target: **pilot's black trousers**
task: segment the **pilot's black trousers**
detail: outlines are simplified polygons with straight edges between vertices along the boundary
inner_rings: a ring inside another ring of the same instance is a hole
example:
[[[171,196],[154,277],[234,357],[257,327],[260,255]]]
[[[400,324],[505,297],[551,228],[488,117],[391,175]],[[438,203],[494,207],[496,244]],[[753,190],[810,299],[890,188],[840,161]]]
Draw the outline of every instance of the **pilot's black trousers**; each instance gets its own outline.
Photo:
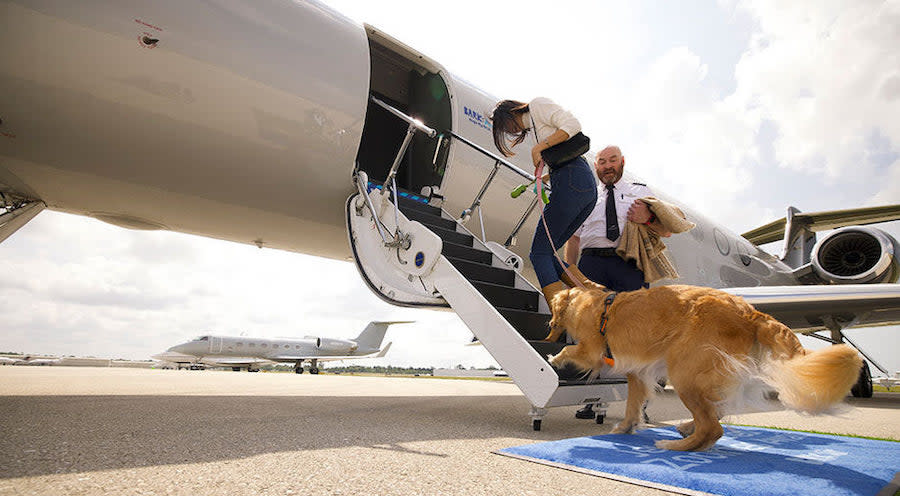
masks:
[[[578,266],[582,273],[591,280],[605,286],[614,291],[630,291],[650,287],[644,280],[644,273],[637,268],[634,260],[626,261],[617,255],[605,256],[592,255],[585,253],[580,258]]]

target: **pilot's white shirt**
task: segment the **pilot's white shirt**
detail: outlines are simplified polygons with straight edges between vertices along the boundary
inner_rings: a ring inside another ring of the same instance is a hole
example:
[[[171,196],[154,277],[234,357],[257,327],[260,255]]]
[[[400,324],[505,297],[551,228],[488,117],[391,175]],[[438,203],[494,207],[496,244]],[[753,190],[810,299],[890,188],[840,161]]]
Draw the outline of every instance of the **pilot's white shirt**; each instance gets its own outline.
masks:
[[[591,248],[613,248],[617,247],[622,238],[629,208],[635,200],[649,196],[653,196],[651,191],[645,184],[621,179],[614,185],[615,203],[620,235],[615,241],[610,241],[606,236],[606,206],[607,194],[606,185],[598,181],[598,189],[597,202],[594,209],[582,225],[573,235],[580,237],[580,249]]]

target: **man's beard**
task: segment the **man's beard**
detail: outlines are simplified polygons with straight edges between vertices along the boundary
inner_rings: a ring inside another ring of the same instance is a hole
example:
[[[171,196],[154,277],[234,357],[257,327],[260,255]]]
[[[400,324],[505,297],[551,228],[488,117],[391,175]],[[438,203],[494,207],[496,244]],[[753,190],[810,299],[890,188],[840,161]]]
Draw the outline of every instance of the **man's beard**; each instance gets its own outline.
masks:
[[[599,178],[602,183],[607,185],[610,184],[615,184],[623,176],[613,169],[607,172],[605,171],[600,174]]]

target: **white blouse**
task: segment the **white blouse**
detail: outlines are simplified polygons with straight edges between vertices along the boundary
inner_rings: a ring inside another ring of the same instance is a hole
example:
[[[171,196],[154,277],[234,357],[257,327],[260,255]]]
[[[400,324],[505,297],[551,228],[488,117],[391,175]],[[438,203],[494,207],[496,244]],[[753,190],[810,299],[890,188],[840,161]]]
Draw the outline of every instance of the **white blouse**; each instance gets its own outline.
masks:
[[[528,105],[529,111],[523,117],[523,122],[526,126],[530,126],[533,120],[539,142],[547,138],[559,129],[564,131],[571,137],[581,131],[581,126],[579,121],[569,112],[548,98],[542,97],[534,98]]]

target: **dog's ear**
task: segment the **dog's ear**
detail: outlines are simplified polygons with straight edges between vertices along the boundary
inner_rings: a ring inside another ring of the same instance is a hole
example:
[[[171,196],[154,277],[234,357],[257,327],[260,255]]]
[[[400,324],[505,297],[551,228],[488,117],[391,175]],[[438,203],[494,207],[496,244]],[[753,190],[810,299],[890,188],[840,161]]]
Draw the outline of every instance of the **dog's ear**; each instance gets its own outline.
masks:
[[[558,292],[551,298],[550,307],[552,314],[554,320],[560,319],[568,306],[571,295],[571,289],[567,289]]]

